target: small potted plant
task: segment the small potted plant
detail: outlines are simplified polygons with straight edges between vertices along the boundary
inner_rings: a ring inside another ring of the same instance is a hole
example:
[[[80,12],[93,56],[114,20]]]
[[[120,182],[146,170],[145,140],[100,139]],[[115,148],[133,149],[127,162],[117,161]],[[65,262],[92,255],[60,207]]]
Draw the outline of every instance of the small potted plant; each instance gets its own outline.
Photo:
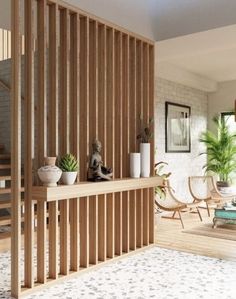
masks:
[[[141,177],[149,177],[150,175],[150,141],[153,137],[153,131],[151,128],[152,125],[154,121],[151,117],[146,125],[143,124],[143,121],[140,117],[141,125],[141,132],[137,137],[137,139],[141,141],[140,145],[141,163]]]
[[[62,172],[62,183],[66,185],[73,185],[75,182],[78,172],[78,162],[76,158],[76,157],[71,154],[66,154],[60,159],[59,166],[61,168]]]

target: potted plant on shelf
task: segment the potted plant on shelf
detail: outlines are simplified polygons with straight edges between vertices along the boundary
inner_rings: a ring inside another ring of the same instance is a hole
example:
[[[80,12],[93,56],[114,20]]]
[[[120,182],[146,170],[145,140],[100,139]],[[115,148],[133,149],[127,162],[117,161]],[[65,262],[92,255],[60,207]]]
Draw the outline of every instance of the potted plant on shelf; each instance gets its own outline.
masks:
[[[137,137],[137,139],[141,141],[140,145],[141,163],[141,177],[149,177],[150,175],[150,141],[153,137],[153,131],[151,127],[154,121],[151,117],[146,125],[143,124],[143,121],[140,117],[141,124],[141,128],[142,128],[141,132]]]
[[[66,154],[60,159],[59,166],[61,168],[62,172],[62,183],[66,185],[70,185],[74,184],[78,173],[78,162],[76,158],[76,157],[71,154]]]
[[[206,152],[201,153],[200,155],[205,154],[207,155],[207,163],[203,167],[206,172],[210,172],[216,174],[218,177],[217,186],[221,188],[224,187],[229,187],[231,183],[232,175],[236,170],[236,134],[230,132],[229,127],[226,120],[220,117],[214,117],[213,120],[217,130],[216,134],[208,130],[202,133],[201,137],[199,140],[206,145],[207,148]]]

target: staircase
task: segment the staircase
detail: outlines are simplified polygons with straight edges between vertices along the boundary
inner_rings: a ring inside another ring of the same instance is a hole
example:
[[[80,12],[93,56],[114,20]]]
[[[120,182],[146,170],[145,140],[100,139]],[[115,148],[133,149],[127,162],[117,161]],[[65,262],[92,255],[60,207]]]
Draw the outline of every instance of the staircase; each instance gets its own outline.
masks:
[[[11,205],[11,171],[10,154],[5,152],[5,146],[0,144],[0,235],[3,234],[10,232],[11,217],[10,213]],[[24,192],[24,188],[22,187],[21,191]],[[23,175],[22,177],[22,182],[23,180]]]

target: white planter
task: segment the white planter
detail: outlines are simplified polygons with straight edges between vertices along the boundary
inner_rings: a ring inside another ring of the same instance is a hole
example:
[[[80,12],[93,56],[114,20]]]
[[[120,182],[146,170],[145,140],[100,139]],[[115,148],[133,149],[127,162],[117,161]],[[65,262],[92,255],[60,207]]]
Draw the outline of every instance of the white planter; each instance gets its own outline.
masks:
[[[62,183],[66,185],[73,185],[75,182],[77,176],[77,172],[63,172],[62,175]]]
[[[150,143],[141,143],[140,145],[141,163],[141,177],[150,177]]]
[[[141,162],[140,153],[130,153],[130,177],[134,178],[138,178],[140,177],[141,169]]]

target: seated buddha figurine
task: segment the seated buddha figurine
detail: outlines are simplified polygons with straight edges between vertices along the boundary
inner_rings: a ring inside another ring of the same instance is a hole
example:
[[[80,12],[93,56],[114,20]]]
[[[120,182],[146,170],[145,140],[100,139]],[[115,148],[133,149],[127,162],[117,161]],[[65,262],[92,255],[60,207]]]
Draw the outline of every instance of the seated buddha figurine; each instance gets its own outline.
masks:
[[[92,152],[89,163],[88,176],[88,180],[91,181],[97,182],[98,181],[104,181],[111,180],[113,175],[112,170],[111,168],[106,168],[108,167],[103,166],[103,164],[101,156],[101,152],[102,146],[100,141],[99,140],[95,140],[92,145],[93,152]]]

